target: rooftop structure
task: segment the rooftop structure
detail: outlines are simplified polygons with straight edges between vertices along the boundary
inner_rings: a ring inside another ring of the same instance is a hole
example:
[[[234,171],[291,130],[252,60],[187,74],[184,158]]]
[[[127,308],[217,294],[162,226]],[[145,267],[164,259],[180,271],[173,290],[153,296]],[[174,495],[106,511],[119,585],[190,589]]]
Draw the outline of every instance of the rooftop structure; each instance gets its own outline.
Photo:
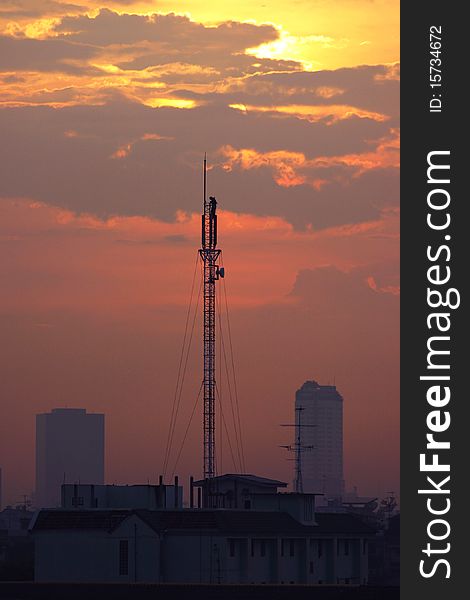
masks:
[[[178,478],[175,478],[175,483],[171,485],[105,485],[83,484],[62,484],[61,507],[67,509],[89,509],[93,508],[108,509],[146,509],[150,510],[165,509],[181,509],[183,505],[183,488],[178,483]]]
[[[286,488],[287,484],[284,482],[249,474],[224,474],[224,475],[213,477],[210,481],[207,479],[195,481],[193,486],[202,490],[202,507],[207,508],[251,508],[251,502],[250,495],[257,493],[267,493],[276,494],[279,487]]]

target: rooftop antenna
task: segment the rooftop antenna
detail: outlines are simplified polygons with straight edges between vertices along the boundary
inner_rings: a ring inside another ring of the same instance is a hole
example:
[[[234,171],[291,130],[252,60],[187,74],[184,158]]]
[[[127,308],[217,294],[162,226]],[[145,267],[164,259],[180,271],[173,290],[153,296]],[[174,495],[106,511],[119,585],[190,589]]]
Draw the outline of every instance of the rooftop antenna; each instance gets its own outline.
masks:
[[[215,462],[215,406],[216,390],[215,369],[216,347],[216,304],[215,300],[216,288],[216,281],[224,277],[224,268],[219,266],[218,262],[221,252],[217,247],[217,217],[216,213],[217,203],[216,198],[211,196],[207,200],[207,158],[205,152],[203,166],[203,203],[201,248],[199,253],[204,265],[203,340],[203,356],[204,360],[203,375],[203,468],[205,479],[211,479],[216,475]]]
[[[295,472],[294,489],[296,493],[303,493],[302,462],[302,454],[314,449],[314,445],[305,445],[301,443],[301,432],[302,428],[315,427],[315,425],[303,424],[301,421],[301,412],[306,409],[303,407],[295,407],[296,417],[296,424],[281,424],[282,427],[296,427],[296,438],[294,444],[282,445],[280,447],[284,448],[291,452],[295,452]]]

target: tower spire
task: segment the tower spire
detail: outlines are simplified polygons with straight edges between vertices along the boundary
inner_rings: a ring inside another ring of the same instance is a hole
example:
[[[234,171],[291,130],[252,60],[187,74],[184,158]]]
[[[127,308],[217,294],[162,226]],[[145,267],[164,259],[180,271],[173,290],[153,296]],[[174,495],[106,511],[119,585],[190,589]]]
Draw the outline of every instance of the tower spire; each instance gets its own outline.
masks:
[[[207,158],[206,153],[204,153],[203,174],[203,205],[205,208],[207,192],[207,185],[206,187],[207,179]]]
[[[219,278],[224,276],[224,269],[218,263],[221,252],[217,247],[217,202],[215,197],[207,197],[207,158],[205,153],[203,167],[203,192],[204,198],[202,220],[202,231],[201,248],[199,252],[204,265],[203,344],[204,365],[203,370],[203,449],[204,463],[203,467],[205,480],[212,478],[216,475],[215,454],[215,405],[216,383],[215,377],[216,339],[216,304],[215,300],[216,288],[216,282]]]

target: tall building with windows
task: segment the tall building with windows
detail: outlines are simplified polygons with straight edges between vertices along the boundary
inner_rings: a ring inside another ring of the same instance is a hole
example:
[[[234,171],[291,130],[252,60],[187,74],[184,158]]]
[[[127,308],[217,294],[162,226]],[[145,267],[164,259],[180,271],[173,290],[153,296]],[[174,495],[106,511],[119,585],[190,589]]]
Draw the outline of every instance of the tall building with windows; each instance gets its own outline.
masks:
[[[334,385],[321,385],[313,380],[304,383],[296,393],[295,407],[296,411],[296,440],[300,441],[301,447],[311,447],[306,451],[301,453],[301,460],[303,487],[304,492],[324,494],[324,500],[341,497],[344,492],[343,467],[343,399]]]
[[[55,408],[50,413],[36,414],[36,475],[35,506],[40,508],[61,506],[61,484],[66,483],[104,484],[104,414],[87,413],[86,409],[68,408]]]

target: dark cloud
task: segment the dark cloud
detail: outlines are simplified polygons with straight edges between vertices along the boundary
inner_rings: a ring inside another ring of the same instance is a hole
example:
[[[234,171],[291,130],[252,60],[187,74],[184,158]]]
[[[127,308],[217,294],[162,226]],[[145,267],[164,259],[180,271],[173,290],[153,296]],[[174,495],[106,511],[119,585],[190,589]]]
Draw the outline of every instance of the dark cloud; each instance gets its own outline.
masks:
[[[3,0],[0,9],[0,17],[12,19],[16,19],[67,14],[71,12],[83,12],[87,9],[82,5],[64,2],[60,2],[53,0]]]
[[[197,53],[209,50],[213,52],[240,52],[248,48],[277,39],[279,33],[272,25],[258,25],[236,22],[224,22],[215,27],[207,27],[202,24],[192,21],[187,17],[173,14],[144,16],[128,14],[118,14],[108,9],[102,9],[96,17],[80,16],[63,18],[56,28],[56,32],[68,34],[75,40],[98,45],[133,44],[144,41],[157,42],[177,54],[192,51]]]
[[[192,242],[187,236],[180,234],[176,234],[172,235],[169,235],[154,239],[134,240],[136,239],[120,239],[116,240],[116,243],[130,245],[148,245],[163,244],[167,243],[180,245],[181,244],[186,244]]]
[[[398,79],[389,77],[393,71],[394,76],[397,71],[385,66],[367,66],[327,71],[305,72],[290,68],[288,72],[272,72],[284,70],[280,66],[272,65],[271,73],[258,73],[233,83],[219,93],[200,93],[188,92],[183,89],[178,92],[181,96],[214,102],[229,104],[243,104],[256,107],[303,105],[312,106],[345,105],[383,114],[392,118],[392,123],[398,123],[400,85]]]
[[[113,63],[125,70],[140,70],[155,68],[155,80],[170,84],[182,82],[193,83],[198,81],[215,82],[227,77],[233,78],[258,72],[288,71],[301,69],[299,62],[255,58],[244,53],[247,48],[275,40],[280,33],[272,26],[227,21],[215,27],[207,27],[186,17],[173,14],[147,16],[116,13],[108,9],[102,9],[94,18],[86,15],[64,16],[56,27],[59,37],[46,39],[2,38],[0,68],[4,70],[60,71],[69,73],[110,77],[108,73],[90,67],[84,62],[79,65],[70,61],[85,61],[100,55],[105,56],[106,63]]]
[[[7,84],[10,83],[23,83],[27,80],[25,78],[17,75],[6,75],[1,77],[2,82]]]
[[[170,236],[165,236],[165,241],[174,244],[189,243],[190,241],[188,237],[183,235],[168,235]]]
[[[349,272],[340,271],[336,267],[328,266],[311,269],[306,269],[299,272],[292,290],[291,295],[299,298],[305,306],[318,311],[319,315],[325,311],[330,319],[342,314],[366,319],[374,305],[378,306],[386,302],[398,302],[392,297],[383,300],[378,294],[367,282],[368,277],[382,277],[383,281],[396,282],[395,276],[398,275],[398,266],[395,262],[384,265],[379,263],[371,266],[356,268]],[[335,298],[337,302],[331,304],[331,298]],[[378,312],[383,310],[379,307]]]
[[[76,74],[83,70],[71,61],[84,61],[91,58],[97,54],[97,49],[87,45],[79,44],[72,44],[64,40],[39,40],[22,38],[18,39],[0,35],[0,70],[7,71],[57,71]]]
[[[147,71],[140,77],[133,74],[134,95],[144,100],[159,89],[149,87],[153,83],[164,84],[163,90],[171,89],[173,95],[218,104],[243,104],[256,107],[304,105],[311,106],[344,105],[377,112],[391,117],[394,125],[398,123],[399,89],[397,66],[367,66],[329,71],[305,72],[299,62],[285,60],[261,59],[245,54],[245,49],[276,39],[280,34],[273,26],[234,22],[224,22],[215,27],[207,27],[186,17],[173,14],[147,16],[116,13],[108,9],[103,9],[94,17],[83,15],[64,17],[56,27],[59,38],[41,40],[0,38],[0,69],[6,70],[59,71],[71,74],[104,77],[109,81],[115,74],[89,65],[90,59],[114,65],[125,71]]]
[[[172,69],[166,69],[163,77],[156,73],[156,78],[165,82],[193,81],[191,73],[196,80],[216,81],[223,77],[236,77],[247,73],[268,72],[276,69],[295,70],[300,69],[300,64],[294,61],[259,60],[243,53],[246,49],[277,39],[279,34],[275,27],[230,21],[211,27],[192,21],[187,17],[173,14],[144,16],[129,14],[118,14],[108,9],[102,9],[94,18],[86,15],[66,17],[56,27],[56,31],[62,34],[61,39],[95,45],[104,48],[112,46],[116,65],[125,70],[142,70],[154,67],[174,65]],[[193,68],[188,70],[188,65],[207,69],[204,74]]]
[[[104,106],[78,106],[57,110],[49,108],[13,108],[0,111],[2,131],[0,194],[7,196],[29,196],[77,211],[85,211],[104,216],[112,214],[147,215],[172,221],[177,208],[192,212],[200,207],[193,194],[200,188],[200,163],[203,152],[207,150],[212,167],[209,175],[210,189],[219,195],[225,209],[262,215],[280,215],[300,228],[311,222],[317,228],[378,218],[383,206],[396,205],[398,197],[398,174],[396,169],[376,169],[357,176],[344,166],[331,167],[327,172],[331,182],[317,190],[308,185],[284,188],[275,183],[272,172],[268,167],[246,170],[236,166],[229,172],[221,166],[225,159],[218,150],[228,142],[235,148],[255,148],[260,152],[287,150],[304,153],[307,157],[367,152],[371,149],[370,139],[379,139],[389,131],[386,124],[366,119],[348,119],[335,124],[311,123],[293,117],[274,120],[268,115],[249,115],[224,107],[205,107],[189,110],[170,108],[153,109],[121,100]],[[122,158],[112,158],[121,147],[130,147]],[[150,140],[144,134],[155,134],[165,139]]]
[[[298,71],[302,68],[299,62],[285,60],[257,59],[249,55],[238,53],[232,54],[223,52],[219,49],[206,49],[200,48],[198,52],[178,50],[178,53],[165,51],[150,53],[143,52],[141,56],[127,61],[117,61],[115,65],[124,70],[136,70],[153,69],[158,80],[169,84],[207,82],[216,82],[228,77],[232,78],[259,73],[269,73],[273,71]],[[204,72],[185,70],[184,66],[193,65],[208,69]],[[174,69],[157,74],[161,65],[174,65]],[[204,99],[204,95],[200,95],[200,99]]]
[[[335,181],[318,191],[307,185],[285,188],[276,185],[268,171],[260,172],[236,172],[229,175],[217,171],[211,174],[211,184],[223,200],[232,209],[262,215],[275,215],[283,217],[297,228],[301,229],[311,223],[316,230],[346,224],[358,223],[378,219],[386,206],[396,206],[399,196],[399,172],[395,169],[383,169],[370,172],[359,178],[345,179],[339,168],[337,172],[339,181]]]

